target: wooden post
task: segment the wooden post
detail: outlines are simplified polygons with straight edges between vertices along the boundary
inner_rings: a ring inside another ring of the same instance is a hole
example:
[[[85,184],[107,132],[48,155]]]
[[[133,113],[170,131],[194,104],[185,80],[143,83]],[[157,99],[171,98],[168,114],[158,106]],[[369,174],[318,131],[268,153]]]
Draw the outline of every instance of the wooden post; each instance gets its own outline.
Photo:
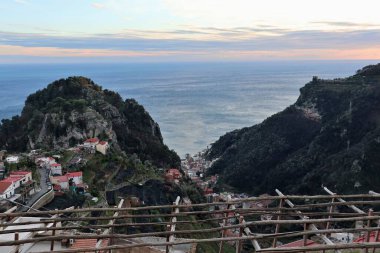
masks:
[[[167,225],[166,228],[167,231],[170,231],[171,229],[171,225]],[[170,235],[168,234],[166,237],[166,242],[169,242]],[[169,253],[169,245],[166,245],[166,253]]]
[[[177,218],[178,217],[174,216],[171,218],[171,222],[174,223],[170,225],[170,232],[175,232],[176,226]],[[180,202],[180,198],[178,195],[175,202],[173,202],[173,204],[174,206],[178,206]],[[172,214],[177,214],[179,213],[179,209],[178,207],[173,207],[172,212]],[[169,237],[169,242],[174,242],[175,238],[175,236],[174,234],[170,234]],[[167,248],[168,252],[171,252],[173,248],[173,245],[169,245]]]
[[[280,229],[280,224],[277,223],[276,226],[275,230],[275,234],[278,234]],[[276,248],[277,243],[277,239],[276,236],[273,240],[273,242],[272,247]],[[280,202],[278,207],[281,208],[283,207],[283,204],[284,200],[282,199],[280,199]],[[281,210],[279,210],[279,215],[277,215],[277,220],[280,220],[281,218]]]
[[[19,239],[19,234],[17,231],[15,234],[15,241],[18,241]],[[16,248],[15,253],[19,253],[19,245],[17,245]]]
[[[371,231],[368,231],[366,234],[365,241],[368,243],[370,240],[371,235]],[[368,214],[368,216],[372,216],[373,214],[373,210],[371,209],[369,209]],[[368,220],[367,223],[367,228],[371,227],[371,220]],[[366,253],[368,253],[368,248],[367,248],[363,251]]]
[[[320,237],[327,245],[334,245],[334,244],[327,236],[323,234],[319,234],[319,236],[316,232],[316,235]],[[284,201],[292,208],[296,206],[289,200],[290,199],[285,198]],[[301,211],[296,211],[296,213],[300,215],[298,216],[302,219],[306,219],[310,218],[304,215],[303,215]],[[309,224],[309,228],[314,231],[318,231],[319,230],[315,224]],[[283,197],[285,196],[282,192],[277,189],[275,190],[278,195]],[[336,253],[341,253],[341,251],[339,250],[335,250]]]
[[[306,247],[307,243],[307,239],[308,239],[307,235],[303,235],[303,246]],[[305,233],[308,229],[308,224],[306,223],[304,223],[304,231]],[[306,253],[306,251],[303,252]]]
[[[375,236],[375,242],[378,242],[379,238],[379,230],[377,230]],[[376,248],[373,248],[373,253],[377,252],[376,251]]]
[[[242,248],[242,241],[240,240],[238,240],[236,244],[236,253],[240,253]],[[240,227],[239,230],[239,238],[241,238],[243,234],[243,227]],[[239,216],[239,223],[240,225],[243,224],[244,217],[243,216]]]
[[[331,213],[333,212],[334,207],[333,205],[335,198],[332,198],[331,200],[331,204],[332,204],[329,208],[329,214],[328,219],[331,219],[332,217]],[[332,223],[328,221],[326,224],[326,230],[328,230],[331,224]]]
[[[227,226],[228,214],[228,212],[225,212],[224,216],[225,218],[223,221],[223,225],[221,226]],[[219,245],[219,253],[225,252],[223,250],[223,241],[221,241]],[[221,238],[224,238],[226,235],[226,230],[222,230]],[[228,203],[226,211],[227,210],[228,211],[230,209],[230,205]],[[229,199],[228,200],[229,202]]]
[[[335,198],[332,198],[331,200],[331,204],[329,208],[329,215],[328,217],[329,219],[332,218],[331,212],[332,214],[334,207],[333,205]],[[326,230],[328,230],[331,224],[332,223],[328,221],[326,224]],[[329,236],[330,234],[331,233],[326,233],[326,236]],[[327,251],[323,250],[322,253],[324,253]]]
[[[50,251],[54,251],[54,245],[55,241],[53,240],[52,239],[50,247]],[[55,235],[56,230],[52,230],[52,236],[56,236]],[[55,228],[56,226],[56,222],[54,222],[52,227]]]

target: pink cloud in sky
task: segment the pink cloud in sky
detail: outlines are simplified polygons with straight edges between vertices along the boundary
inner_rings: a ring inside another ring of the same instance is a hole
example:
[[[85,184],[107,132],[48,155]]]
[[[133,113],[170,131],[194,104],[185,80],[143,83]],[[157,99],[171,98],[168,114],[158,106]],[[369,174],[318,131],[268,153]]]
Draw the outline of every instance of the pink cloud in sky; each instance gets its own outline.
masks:
[[[380,47],[376,47],[349,49],[302,49],[280,50],[230,50],[232,51],[219,50],[205,51],[207,50],[191,51],[165,50],[161,51],[137,51],[123,50],[101,49],[73,49],[49,47],[29,47],[9,45],[0,45],[0,56],[18,56],[41,57],[62,57],[85,58],[103,58],[112,57],[120,59],[126,59],[134,57],[153,58],[161,57],[170,58],[174,60],[184,60],[196,58],[200,60],[242,60],[247,61],[251,60],[292,59],[297,59],[301,60],[306,59],[324,60],[343,59],[380,59]]]

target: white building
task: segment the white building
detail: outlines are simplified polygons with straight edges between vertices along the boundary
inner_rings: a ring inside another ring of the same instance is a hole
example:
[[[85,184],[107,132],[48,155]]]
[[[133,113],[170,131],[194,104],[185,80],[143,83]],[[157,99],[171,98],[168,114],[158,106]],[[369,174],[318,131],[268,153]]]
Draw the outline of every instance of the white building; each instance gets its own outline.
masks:
[[[333,233],[332,232],[331,237],[337,239],[335,240],[339,242],[340,243],[349,243],[353,242],[354,235],[351,233]]]
[[[66,175],[62,176],[54,176],[49,179],[51,179],[51,183],[56,185],[60,185],[60,186],[62,190],[66,190],[69,189],[69,184],[68,179]]]
[[[68,182],[71,178],[75,184],[76,185],[83,184],[83,175],[82,171],[77,171],[79,172],[70,172],[66,174],[66,175],[68,179]]]
[[[15,195],[15,187],[12,181],[6,181],[2,180],[1,182],[0,180],[0,198],[8,199],[9,198]]]
[[[7,158],[5,159],[7,163],[14,164],[20,163],[19,162],[19,157],[17,156],[7,156],[9,157],[5,157]]]
[[[95,149],[97,144],[99,143],[99,139],[97,138],[89,138],[91,139],[87,139],[83,144],[84,148],[88,148]]]
[[[108,142],[104,141],[100,141],[96,146],[96,151],[100,152],[101,153],[104,155],[106,155],[107,149],[108,151],[109,146]]]
[[[61,164],[55,163],[50,166],[51,170],[51,174],[54,175],[62,175],[62,168]]]

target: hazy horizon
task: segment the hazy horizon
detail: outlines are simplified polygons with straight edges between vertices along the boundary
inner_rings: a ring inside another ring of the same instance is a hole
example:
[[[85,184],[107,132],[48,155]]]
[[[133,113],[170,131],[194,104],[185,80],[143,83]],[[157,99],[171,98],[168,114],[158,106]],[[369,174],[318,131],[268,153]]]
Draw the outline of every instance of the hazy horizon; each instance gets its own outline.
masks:
[[[325,0],[315,1],[289,0],[285,1],[271,0],[264,1],[252,0],[138,0],[71,0],[61,1],[39,0],[4,0],[0,4],[0,63],[33,61],[37,62],[116,61],[219,61],[283,60],[380,59],[380,18],[378,11],[380,3],[374,0],[362,0],[359,5],[356,1],[333,1]]]

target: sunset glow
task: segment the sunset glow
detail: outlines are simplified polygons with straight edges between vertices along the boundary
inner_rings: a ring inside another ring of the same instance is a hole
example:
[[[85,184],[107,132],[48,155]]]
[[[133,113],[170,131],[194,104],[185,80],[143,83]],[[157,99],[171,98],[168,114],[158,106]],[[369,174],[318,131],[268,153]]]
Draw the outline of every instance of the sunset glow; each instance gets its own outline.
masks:
[[[48,57],[71,58],[75,60],[85,60],[90,58],[125,61],[138,59],[160,61],[249,60],[316,59],[378,59],[380,55],[380,16],[378,12],[380,3],[374,0],[352,1],[331,1],[323,0],[314,2],[297,0],[280,1],[276,0],[261,1],[251,0],[129,0],[100,0],[96,1],[86,0],[5,0],[0,3],[0,62],[7,62],[11,59],[21,61],[26,57],[37,60]]]

